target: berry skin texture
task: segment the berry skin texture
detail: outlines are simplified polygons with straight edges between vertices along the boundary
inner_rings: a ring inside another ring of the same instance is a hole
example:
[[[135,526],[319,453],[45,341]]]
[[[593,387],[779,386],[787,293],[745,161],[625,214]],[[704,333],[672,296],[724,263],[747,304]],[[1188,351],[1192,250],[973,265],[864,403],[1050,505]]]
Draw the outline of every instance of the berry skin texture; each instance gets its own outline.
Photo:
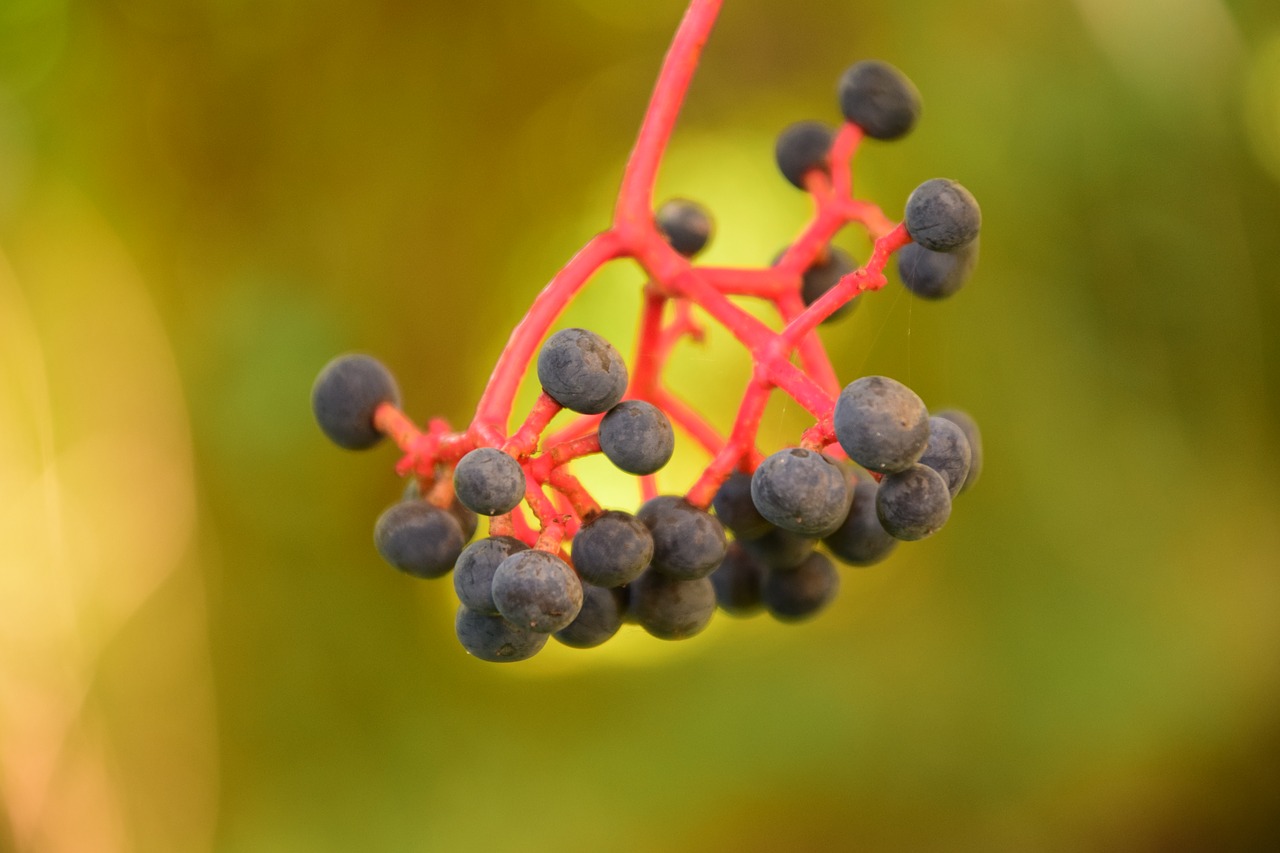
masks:
[[[587,585],[584,589],[583,605],[577,617],[569,625],[555,633],[554,637],[563,644],[575,648],[591,648],[601,645],[613,636],[620,628],[623,620],[624,600],[619,591]]]
[[[869,566],[884,560],[897,545],[898,540],[888,534],[879,521],[876,499],[879,487],[873,479],[859,480],[855,488],[853,501],[845,520],[838,529],[824,538],[823,542],[835,557],[842,562],[854,566]]]
[[[930,300],[940,300],[953,295],[964,286],[977,262],[979,241],[976,237],[972,242],[951,252],[938,252],[927,249],[917,243],[910,243],[899,250],[897,264],[900,277],[905,287],[915,296]]]
[[[819,537],[834,531],[843,521],[848,509],[848,491],[843,471],[829,458],[820,453],[800,448],[787,448],[771,455],[762,462],[753,475],[751,489],[753,501],[763,517],[779,528],[805,536]]]
[[[930,536],[943,526],[950,515],[951,501],[946,482],[940,474],[925,465],[915,464],[906,470],[889,475],[881,481],[877,497],[877,514],[884,529],[895,538],[905,541],[916,541]]]
[[[907,134],[914,126],[920,114],[921,104],[920,94],[912,82],[894,66],[881,61],[869,60],[857,63],[846,70],[839,81],[838,96],[842,113],[848,121],[859,126],[868,137],[881,140],[894,140]]]
[[[819,121],[800,121],[787,126],[778,136],[775,147],[775,159],[780,172],[792,185],[801,190],[805,189],[804,177],[811,171],[817,169],[829,172],[828,156],[834,137],[832,129]]]
[[[928,441],[928,412],[922,400],[906,386],[890,378],[879,376],[867,376],[850,383],[840,394],[834,409],[833,422],[837,439],[849,458],[870,471],[889,472],[904,470],[916,462],[923,453]]]
[[[721,564],[710,576],[716,595],[719,608],[732,616],[743,617],[755,614],[763,608],[761,588],[767,568],[749,553],[738,542],[730,543],[725,557]]]
[[[311,399],[314,416],[325,435],[340,447],[352,450],[368,449],[379,443],[383,436],[373,425],[374,414],[380,404],[388,403],[399,407],[400,393],[394,378],[384,365],[368,355],[348,354],[333,359],[322,369],[313,385]]]
[[[799,565],[814,551],[818,540],[775,527],[763,536],[753,539],[737,540],[743,549],[770,569],[790,569]]]
[[[676,496],[658,496],[644,503],[636,517],[649,528],[654,541],[653,570],[681,580],[703,578],[714,570],[723,559],[727,549],[727,542],[723,528],[713,516],[692,506],[684,498]]]
[[[713,499],[712,506],[719,522],[739,539],[753,539],[764,535],[775,527],[760,514],[751,497],[751,488],[752,476],[740,471],[734,471],[722,484]]]
[[[502,616],[515,625],[543,634],[549,634],[564,628],[576,618],[583,602],[583,590],[580,580],[570,567],[558,557],[545,551],[528,550],[516,553],[505,559],[495,571],[492,588],[494,602]]]
[[[601,421],[598,433],[601,450],[614,465],[623,471],[636,475],[652,474],[665,466],[674,452],[675,438],[672,426],[666,415],[654,405],[644,401],[631,400],[622,402],[610,409]]]
[[[488,662],[516,662],[530,658],[545,646],[549,636],[518,628],[501,617],[472,611],[464,605],[459,605],[455,621],[455,632],[462,646],[469,654]]]
[[[457,464],[453,478],[455,493],[459,501],[468,508],[481,515],[492,516],[508,512],[516,507],[524,497],[526,485],[525,475],[519,463],[510,455],[496,448],[482,447],[468,452]]]
[[[442,577],[450,571],[459,557],[465,543],[463,531],[456,518],[450,513],[421,500],[400,502],[387,509],[379,518],[375,526],[374,539],[377,550],[386,561],[399,570],[419,578],[428,579]]]
[[[715,612],[717,604],[715,590],[711,580],[706,577],[682,580],[654,571],[647,571],[629,587],[631,614],[646,632],[659,639],[670,640],[687,639],[702,631],[709,623]]]
[[[798,621],[815,615],[833,600],[839,589],[839,576],[830,559],[820,552],[814,552],[802,563],[794,569],[769,571],[765,576],[761,589],[762,599],[770,614],[781,621]]]
[[[457,560],[453,575],[455,591],[461,603],[472,611],[493,615],[500,615],[492,595],[492,580],[498,566],[510,555],[528,549],[527,545],[519,540],[508,536],[487,537],[466,547]]]
[[[843,250],[833,246],[828,248],[825,259],[816,262],[804,272],[802,280],[801,297],[806,307],[813,304],[824,294],[838,283],[840,279],[857,269],[857,263]],[[821,324],[830,323],[846,315],[856,308],[860,298],[855,297],[824,319]]]
[[[955,498],[967,478],[972,456],[968,441],[962,429],[948,418],[930,417],[930,435],[927,447],[919,462],[941,474],[948,486],[950,497]]]
[[[959,182],[939,178],[927,181],[916,188],[908,198],[905,210],[904,221],[908,232],[914,241],[926,249],[941,252],[950,252],[965,246],[977,238],[981,224],[981,213],[976,199]]]
[[[960,494],[966,492],[977,480],[981,472],[983,461],[983,448],[980,430],[975,420],[967,413],[961,410],[951,409],[938,412],[936,416],[947,419],[959,426],[964,433],[969,444],[971,452],[971,461],[968,473],[959,490]]]
[[[635,517],[625,512],[610,509],[581,527],[573,539],[572,556],[575,568],[586,583],[600,587],[617,587],[629,583],[643,572],[653,558],[654,544],[650,530]]]
[[[688,258],[694,257],[704,249],[713,234],[713,223],[710,215],[706,208],[695,202],[684,199],[672,199],[660,206],[655,215],[655,224],[678,254]]]
[[[581,328],[569,328],[555,333],[544,343],[537,360],[537,375],[544,391],[563,407],[582,414],[597,414],[605,412],[617,405],[625,392],[628,378],[625,362],[615,348],[599,335]]]

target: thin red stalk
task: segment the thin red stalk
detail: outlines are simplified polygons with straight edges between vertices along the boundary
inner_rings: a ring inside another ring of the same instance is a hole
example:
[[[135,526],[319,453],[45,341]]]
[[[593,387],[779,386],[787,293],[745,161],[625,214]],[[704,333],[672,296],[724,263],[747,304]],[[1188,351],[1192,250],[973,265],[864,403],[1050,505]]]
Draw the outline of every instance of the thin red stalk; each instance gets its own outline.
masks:
[[[625,169],[614,219],[616,227],[624,230],[641,225],[652,229],[652,196],[657,170],[704,46],[722,5],[721,0],[692,0],[680,24],[661,68],[635,144]]]
[[[716,430],[711,426],[694,410],[673,394],[662,387],[654,388],[652,402],[665,412],[673,422],[697,441],[713,456],[721,450],[725,442]]]
[[[584,522],[588,521],[601,513],[603,509],[590,495],[578,480],[561,467],[551,470],[548,482],[550,486],[569,500],[575,515]]]
[[[788,324],[781,336],[787,344],[793,346],[837,309],[862,292],[877,289],[883,286],[885,281],[882,271],[891,253],[912,241],[904,225],[900,225],[892,231],[876,241],[871,258],[858,270],[843,277],[839,282]]]
[[[639,332],[636,344],[635,368],[630,380],[631,394],[638,399],[648,400],[652,390],[656,385],[662,367],[658,347],[662,332],[662,319],[668,298],[655,287],[646,285]]]
[[[517,324],[499,358],[478,404],[473,423],[493,427],[504,433],[518,386],[539,345],[556,319],[593,273],[605,263],[619,256],[620,244],[613,231],[606,231],[593,238],[566,264],[536,298],[525,317]]]
[[[580,437],[597,429],[599,423],[603,416],[602,414],[594,414],[590,415],[580,415],[561,429],[544,437],[542,444],[546,447],[552,447]]]
[[[796,287],[797,277],[795,273],[784,272],[775,267],[759,269],[751,268],[701,267],[697,269],[705,281],[725,295],[746,296],[775,299],[780,292]]]
[[[600,446],[598,433],[593,433],[550,447],[541,458],[549,459],[551,468],[557,468],[575,459],[600,452]]]
[[[543,391],[537,399],[523,425],[506,443],[503,449],[518,458],[527,455],[537,447],[539,438],[550,422],[563,408],[556,400]]]
[[[761,418],[772,389],[771,383],[762,378],[755,378],[747,387],[729,439],[715,456],[687,494],[686,499],[696,507],[706,508],[726,478],[753,449]]]
[[[374,427],[381,433],[391,438],[402,450],[407,452],[419,438],[422,433],[406,415],[391,403],[382,403],[375,410],[373,421]]]

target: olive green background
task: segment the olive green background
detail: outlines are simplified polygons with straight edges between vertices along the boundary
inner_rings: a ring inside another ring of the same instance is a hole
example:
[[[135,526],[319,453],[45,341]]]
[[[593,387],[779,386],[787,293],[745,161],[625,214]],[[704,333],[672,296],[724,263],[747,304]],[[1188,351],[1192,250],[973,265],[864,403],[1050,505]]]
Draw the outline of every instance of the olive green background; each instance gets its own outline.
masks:
[[[552,647],[524,665],[482,665],[455,644],[451,584],[417,582],[382,566],[369,541],[374,519],[400,492],[391,448],[348,454],[325,443],[308,412],[310,382],[329,357],[353,349],[377,354],[398,374],[410,415],[465,423],[508,332],[552,273],[608,219],[621,170],[681,2],[428,3],[405,0],[8,0],[0,5],[0,803],[0,848],[26,851],[651,850],[1262,850],[1280,838],[1280,500],[1276,420],[1280,412],[1280,9],[1261,0],[837,3],[727,2],[660,175],[659,195],[699,198],[718,216],[710,264],[765,264],[803,225],[809,203],[773,172],[772,137],[791,120],[837,118],[833,82],[852,60],[877,56],[904,68],[924,94],[924,117],[908,140],[867,144],[857,157],[856,189],[896,218],[910,189],[931,176],[960,179],[983,204],[982,264],[968,288],[944,304],[915,301],[895,281],[824,335],[842,380],[877,372],[907,381],[932,407],[963,406],[983,424],[988,467],[941,533],[868,570],[842,570],[842,595],[820,618],[797,626],[720,617],[695,640],[665,645],[633,627],[593,652]],[[669,383],[726,426],[746,377],[747,359],[721,329],[677,351]],[[631,349],[641,275],[628,263],[607,269],[565,317]],[[803,414],[778,399],[764,421],[764,447],[796,441]],[[598,464],[582,475],[610,506],[635,506],[635,486]],[[687,486],[702,459],[685,441],[662,486]],[[867,243],[850,232],[840,242],[862,258]]]

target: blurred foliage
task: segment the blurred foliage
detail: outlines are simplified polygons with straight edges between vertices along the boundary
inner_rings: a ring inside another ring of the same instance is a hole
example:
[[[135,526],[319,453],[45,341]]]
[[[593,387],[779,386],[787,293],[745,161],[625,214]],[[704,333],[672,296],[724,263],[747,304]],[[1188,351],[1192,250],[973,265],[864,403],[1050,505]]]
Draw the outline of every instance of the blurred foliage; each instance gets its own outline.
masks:
[[[1264,849],[1280,841],[1280,543],[1275,426],[1280,417],[1280,279],[1273,259],[1280,226],[1280,9],[1262,0],[839,3],[730,0],[709,46],[660,180],[659,194],[699,198],[719,216],[709,263],[763,264],[799,229],[808,204],[772,172],[772,135],[796,118],[834,118],[833,80],[854,59],[875,55],[905,68],[925,95],[925,117],[910,139],[859,153],[857,187],[895,216],[913,186],[934,175],[960,178],[984,204],[983,262],[970,287],[946,304],[914,302],[894,284],[825,334],[843,378],[882,372],[911,383],[931,405],[966,407],[984,426],[988,468],[945,532],[868,571],[845,570],[839,601],[817,621],[794,627],[721,617],[696,641],[665,645],[632,628],[595,652],[551,648],[527,665],[496,667],[467,659],[452,637],[453,590],[395,575],[372,552],[371,523],[399,491],[389,448],[359,457],[328,447],[311,421],[306,397],[318,367],[342,350],[375,352],[399,374],[410,414],[465,422],[505,337],[538,288],[605,221],[658,64],[683,7],[679,0],[467,4],[280,0],[8,0],[0,6],[0,801],[0,847],[24,850],[871,850]],[[729,421],[746,361],[722,332],[705,349],[682,347],[672,384]],[[630,348],[640,273],[612,267],[566,316]],[[779,400],[766,419],[768,442],[792,441],[804,417]],[[684,449],[664,483],[679,489],[701,458]],[[618,506],[635,500],[623,483],[600,489]]]

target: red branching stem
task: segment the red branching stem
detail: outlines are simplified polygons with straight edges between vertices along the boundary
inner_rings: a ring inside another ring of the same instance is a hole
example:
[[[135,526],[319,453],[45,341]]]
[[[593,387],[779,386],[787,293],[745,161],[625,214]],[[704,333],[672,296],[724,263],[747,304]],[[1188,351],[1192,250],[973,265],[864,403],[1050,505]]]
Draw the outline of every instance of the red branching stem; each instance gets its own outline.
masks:
[[[510,513],[510,517],[512,525],[513,535],[532,548],[538,536],[538,532],[532,529],[527,520],[522,509],[518,507]]]
[[[559,515],[554,506],[542,490],[542,483],[526,470],[526,477],[527,481],[525,497],[525,501],[533,511],[541,526],[545,527],[559,519]]]
[[[635,367],[630,379],[630,394],[637,399],[649,400],[656,385],[663,364],[659,349],[662,334],[662,319],[668,297],[651,284],[646,285],[639,332],[636,345]]]
[[[558,468],[575,459],[600,452],[600,447],[598,433],[592,433],[551,447],[545,451],[541,458],[549,459],[551,468]]]
[[[554,416],[564,408],[549,395],[542,391],[537,399],[524,423],[501,449],[518,458],[526,456],[536,448],[540,437]]]
[[[728,476],[753,449],[761,417],[772,389],[772,384],[765,378],[758,376],[747,387],[730,437],[686,495],[687,500],[696,507],[703,508],[709,505],[719,487]]]
[[[593,273],[607,262],[619,256],[621,245],[612,231],[606,231],[593,238],[568,262],[535,299],[529,311],[514,329],[496,364],[478,405],[474,423],[478,426],[489,426],[505,433],[514,398],[520,382],[539,345],[556,319]]]
[[[795,272],[785,273],[777,267],[760,269],[753,268],[702,267],[697,270],[708,284],[727,295],[751,296],[774,300],[781,294],[799,287],[798,265]]]
[[[912,241],[904,225],[899,225],[885,236],[876,240],[871,258],[859,269],[845,276],[834,286],[808,307],[803,313],[788,324],[780,337],[790,346],[795,346],[801,338],[808,334],[836,310],[861,293],[878,289],[887,283],[882,271],[891,253]]]
[[[488,535],[492,537],[501,536],[514,537],[516,534],[512,513],[506,513],[501,515],[491,517],[488,526]]]
[[[437,507],[444,509],[448,508],[454,501],[454,494],[453,481],[451,477],[440,477],[431,487],[424,497],[427,502]]]
[[[596,430],[603,415],[599,414],[580,415],[564,427],[543,437],[542,443],[543,447],[552,447],[580,437]]]
[[[551,521],[544,524],[543,530],[538,536],[533,546],[537,550],[545,551],[555,554],[559,554],[566,533],[564,525],[558,521]]]
[[[641,502],[644,503],[658,496],[659,492],[655,475],[649,474],[639,478],[641,497]]]
[[[689,301],[685,299],[677,299],[674,305],[674,316],[671,322],[663,330],[658,346],[658,359],[661,364],[665,364],[676,344],[684,337],[688,337],[695,341],[703,341],[706,332],[693,316],[692,309]]]
[[[833,141],[829,157],[832,175],[831,182],[832,195],[838,199],[847,199],[852,191],[852,176],[851,161],[863,137],[862,130],[857,125],[847,122],[842,125]]]
[[[814,426],[806,430],[802,435],[800,446],[808,450],[822,451],[837,441],[836,440],[832,417],[829,415],[818,419]]]
[[[584,522],[588,521],[601,513],[601,507],[590,495],[580,482],[563,468],[555,468],[550,472],[548,483],[551,487],[568,499],[577,518]]]
[[[818,336],[812,332],[799,339],[798,351],[803,369],[832,397],[838,395],[841,385]],[[794,320],[804,312],[805,307],[798,291],[792,290],[781,295],[777,300],[777,307],[783,319],[788,323]]]
[[[664,388],[656,388],[653,392],[652,402],[666,413],[675,425],[679,427],[701,444],[707,452],[713,456],[720,452],[725,442],[724,438],[694,410],[673,394]]]
[[[415,444],[422,433],[404,413],[391,403],[382,403],[375,410],[373,422],[376,429],[381,433],[391,438],[406,453]]]
[[[643,223],[651,227],[653,187],[659,165],[702,51],[722,5],[721,0],[692,0],[681,22],[662,66],[636,142],[625,169],[614,220],[616,229],[626,231]]]

